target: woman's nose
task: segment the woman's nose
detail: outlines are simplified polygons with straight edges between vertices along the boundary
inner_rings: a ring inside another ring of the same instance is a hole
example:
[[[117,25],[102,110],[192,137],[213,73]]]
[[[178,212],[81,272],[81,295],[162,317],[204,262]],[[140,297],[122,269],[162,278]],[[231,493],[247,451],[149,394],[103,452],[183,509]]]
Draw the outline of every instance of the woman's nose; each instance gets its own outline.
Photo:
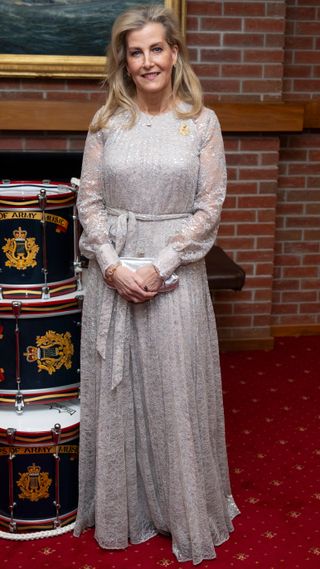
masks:
[[[153,65],[152,54],[151,54],[147,52],[147,53],[144,54],[144,67],[149,68]]]

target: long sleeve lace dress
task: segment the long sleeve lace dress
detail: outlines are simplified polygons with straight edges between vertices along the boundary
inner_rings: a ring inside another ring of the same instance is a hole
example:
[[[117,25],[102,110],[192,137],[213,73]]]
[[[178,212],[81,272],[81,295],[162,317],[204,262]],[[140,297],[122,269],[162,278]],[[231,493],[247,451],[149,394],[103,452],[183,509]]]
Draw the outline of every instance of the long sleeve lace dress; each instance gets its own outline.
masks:
[[[197,119],[180,120],[172,111],[151,118],[141,112],[134,127],[127,129],[128,115],[124,112],[112,118],[107,128],[87,135],[78,201],[79,214],[83,229],[80,245],[83,254],[90,259],[82,321],[81,376],[80,492],[75,535],[79,535],[86,527],[95,526],[95,537],[103,548],[124,548],[129,544],[142,542],[160,532],[171,533],[173,551],[179,561],[193,560],[194,564],[215,557],[214,546],[224,542],[233,528],[231,520],[239,513],[231,495],[226,454],[218,345],[213,310],[208,288],[204,259],[215,239],[225,194],[226,180],[223,144],[219,124],[213,111],[205,108]],[[153,300],[140,304],[128,303],[104,282],[103,275],[107,267],[117,262],[119,256],[152,257],[162,274],[169,276],[174,271],[179,275],[179,285],[174,291],[158,294]]]

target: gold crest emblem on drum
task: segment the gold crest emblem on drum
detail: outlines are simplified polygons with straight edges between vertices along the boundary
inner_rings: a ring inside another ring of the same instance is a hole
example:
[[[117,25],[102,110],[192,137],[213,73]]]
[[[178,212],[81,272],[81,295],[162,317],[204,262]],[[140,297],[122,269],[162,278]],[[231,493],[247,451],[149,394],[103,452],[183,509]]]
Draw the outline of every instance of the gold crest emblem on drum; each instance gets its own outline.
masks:
[[[27,237],[27,232],[20,227],[13,231],[13,238],[5,238],[6,244],[2,248],[8,260],[6,261],[5,265],[9,267],[13,267],[18,270],[22,270],[31,267],[37,266],[36,258],[39,248],[34,237]]]
[[[49,478],[49,473],[45,472],[41,472],[41,467],[34,463],[27,468],[27,472],[19,473],[20,478],[17,482],[17,485],[21,491],[19,498],[23,499],[27,499],[33,502],[35,502],[41,499],[49,498],[49,493],[48,491],[53,480]]]
[[[27,350],[24,354],[28,362],[37,362],[39,373],[43,370],[47,371],[51,375],[63,366],[67,369],[70,369],[72,365],[72,357],[74,353],[74,347],[71,340],[71,336],[70,332],[62,333],[62,334],[49,330],[42,336],[36,336],[36,346],[28,346]]]

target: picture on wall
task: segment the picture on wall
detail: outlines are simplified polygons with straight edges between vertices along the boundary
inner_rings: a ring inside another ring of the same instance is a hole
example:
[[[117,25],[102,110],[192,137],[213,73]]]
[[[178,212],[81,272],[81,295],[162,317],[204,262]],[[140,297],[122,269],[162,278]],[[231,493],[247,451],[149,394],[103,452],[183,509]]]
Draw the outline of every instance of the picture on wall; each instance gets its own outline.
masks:
[[[126,9],[139,4],[155,4],[158,0],[0,0],[0,44],[1,48],[0,61],[0,76],[12,75],[21,76],[43,75],[56,76],[76,76],[83,77],[97,74],[97,70],[101,67],[111,35],[112,24],[117,16]],[[170,0],[164,0],[163,4],[167,7],[172,8],[181,19],[184,11],[181,7],[186,4],[180,1]]]

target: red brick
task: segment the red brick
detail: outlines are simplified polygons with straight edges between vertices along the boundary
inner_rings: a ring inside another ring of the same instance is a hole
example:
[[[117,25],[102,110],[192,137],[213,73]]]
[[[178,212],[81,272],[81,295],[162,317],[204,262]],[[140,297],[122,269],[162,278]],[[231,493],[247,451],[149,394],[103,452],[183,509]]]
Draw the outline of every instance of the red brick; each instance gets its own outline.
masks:
[[[188,0],[188,15],[197,15],[202,16],[207,15],[220,16],[222,11],[221,8],[222,8],[221,3],[217,2],[211,2],[213,1],[208,2],[202,1],[204,2],[192,1]]]
[[[278,183],[279,187],[294,188],[301,188],[305,187],[306,183],[306,181],[304,177],[300,176],[279,176],[278,179]]]
[[[264,210],[256,212],[258,213],[258,222],[274,222],[275,218],[275,210]]]
[[[261,77],[263,69],[260,65],[250,64],[245,65],[237,64],[223,64],[221,67],[221,72],[222,76],[227,77],[240,77],[242,78],[255,76],[256,77]]]
[[[222,216],[222,222],[219,229],[219,237],[231,237],[235,236],[235,226],[234,224],[230,224],[224,223],[224,220]]]
[[[286,303],[292,302],[296,302],[300,303],[304,301],[307,302],[314,302],[317,300],[317,296],[316,291],[302,291],[288,292],[284,291],[281,296],[282,296],[282,301]]]
[[[284,267],[283,270],[283,276],[284,278],[289,277],[308,277],[308,278],[312,277],[316,278],[318,274],[318,268],[316,267],[310,267],[312,266],[304,267],[297,266],[295,267]]]
[[[295,49],[312,50],[313,48],[313,38],[309,37],[302,36],[298,37],[294,35],[290,37],[290,36],[287,35],[285,41],[285,45],[287,50],[297,50]]]
[[[305,21],[303,22],[297,22],[296,25],[296,35],[306,35],[310,37],[311,36],[319,36],[320,34],[320,23],[317,21]]]
[[[284,266],[297,266],[301,265],[302,257],[301,255],[291,254],[292,255],[286,254],[288,255],[275,255],[274,261],[275,265],[283,267]]]
[[[279,140],[275,137],[251,137],[249,138],[243,137],[241,141],[241,150],[248,151],[257,151],[255,152],[263,151],[278,150],[279,144]]]
[[[273,64],[267,65],[266,63],[263,67],[263,76],[266,78],[282,78],[283,74],[283,68],[281,64]]]
[[[1,150],[16,151],[20,151],[24,150],[23,143],[24,142],[20,135],[14,136],[8,135],[7,133],[3,134],[3,131],[0,137],[0,148]]]
[[[214,77],[219,77],[220,71],[220,67],[221,66],[210,63],[206,64],[202,63],[197,63],[193,64],[193,69],[199,77],[206,77],[206,76],[211,78]]]
[[[289,166],[289,175],[297,175],[301,174],[310,175],[320,174],[320,162],[318,163],[314,162],[316,163],[290,163]]]
[[[216,33],[192,32],[188,32],[186,37],[188,45],[193,46],[220,46],[220,34]]]
[[[241,60],[241,52],[237,49],[221,49],[219,50],[215,49],[211,49],[201,48],[201,60],[204,62],[218,62],[220,63],[229,61],[234,62]]]
[[[223,6],[223,11],[224,15],[231,16],[256,16],[261,17],[265,16],[265,2],[261,3],[235,2],[222,2]]]
[[[319,227],[319,220],[318,216],[300,216],[298,217],[287,217],[286,224],[288,228],[298,227],[299,228],[305,228],[303,227],[309,228],[315,226]]]
[[[238,210],[228,209],[224,209],[222,216],[224,216],[222,218],[224,222],[231,222],[235,223],[239,222],[243,223],[244,222],[255,222],[256,220],[256,212],[251,210],[244,210],[236,209]]]
[[[235,195],[239,194],[243,194],[244,192],[247,194],[257,194],[258,188],[257,189],[257,184],[254,182],[241,182],[232,181],[228,182],[228,193],[231,193],[230,192]]]
[[[316,51],[297,51],[295,55],[295,62],[298,64],[314,64],[312,63],[319,64],[320,62],[320,54],[319,50],[314,50]]]
[[[252,62],[250,63],[261,62],[270,63],[271,60],[274,63],[283,61],[283,50],[265,49],[248,50],[243,51],[243,58],[244,62]]]
[[[285,76],[288,77],[311,77],[311,73],[312,69],[310,66],[302,65],[286,65],[285,68]]]
[[[273,17],[282,17],[284,18],[286,14],[286,8],[285,4],[281,1],[282,2],[273,2],[269,0],[266,3],[266,8],[267,8],[266,12],[266,16]]]
[[[221,246],[223,249],[232,251],[234,250],[243,249],[245,250],[254,248],[254,238],[243,237],[225,238],[221,238],[221,235],[219,238],[219,242]]]
[[[307,158],[307,150],[298,149],[292,148],[281,148],[280,153],[280,160],[283,161],[305,162]]]
[[[218,92],[240,92],[240,81],[232,79],[212,79],[201,79],[201,83],[204,91],[209,93],[213,91],[217,93]]]
[[[318,303],[302,303],[300,302],[299,306],[301,315],[302,314],[307,313],[315,314],[319,314],[320,312],[320,302]]]
[[[318,215],[320,220],[320,202],[318,203],[306,204],[305,208],[306,212],[306,214],[313,215]]]
[[[243,303],[237,305],[237,314],[260,314],[269,313],[270,311],[270,304],[269,302],[249,303],[241,302]]]
[[[316,14],[316,8],[314,7],[289,7],[288,5],[286,12],[286,19],[289,20],[295,21],[300,20],[315,20]]]
[[[257,48],[264,46],[264,40],[263,35],[259,34],[255,34],[229,33],[224,33],[224,47],[246,47],[250,46],[250,47],[254,46]]]
[[[241,236],[241,235],[245,236],[246,235],[250,236],[251,235],[257,235],[261,236],[268,235],[273,235],[274,231],[274,223],[255,223],[247,224],[249,223],[237,224],[237,235]]]
[[[294,229],[287,230],[289,229],[287,229],[282,231],[282,230],[276,232],[276,239],[281,241],[285,240],[286,241],[301,241],[302,239],[302,230]]]
[[[243,196],[239,197],[238,202],[238,206],[240,209],[247,208],[266,208],[275,207],[276,201],[274,196],[262,196]]]
[[[319,243],[311,242],[305,243],[307,242],[304,242],[300,243],[284,243],[284,248],[285,252],[289,253],[294,252],[294,253],[298,252],[305,253],[318,253],[320,250],[320,241]]]
[[[260,159],[261,163],[262,166],[273,165],[277,165],[278,163],[278,153],[273,153],[269,152],[271,153],[264,153],[260,155]]]
[[[285,23],[283,19],[269,18],[252,18],[254,19],[247,18],[244,22],[244,29],[245,33],[259,32],[260,33],[284,33],[284,23]]]
[[[226,155],[226,159],[227,165],[233,165],[231,166],[240,165],[248,165],[257,166],[258,164],[258,154],[232,153],[233,154],[229,153]]]
[[[312,254],[308,255],[304,255],[303,260],[303,264],[306,265],[315,265],[319,267],[320,265],[320,255]]]
[[[275,33],[276,34],[266,34],[265,39],[265,47],[268,48],[275,48],[277,47],[281,49],[284,47],[284,35]]]
[[[200,18],[199,18],[195,16],[189,16],[188,14],[187,19],[187,26],[186,26],[188,31],[192,31],[199,30],[199,28]]]
[[[273,179],[277,177],[277,172],[275,168],[269,168],[271,169],[263,168],[256,168],[246,169],[244,168],[239,170],[239,179],[242,180],[246,179],[247,180],[253,179],[258,180],[264,180]]]
[[[200,18],[200,30],[214,31],[212,30],[219,31],[241,31],[241,20],[238,18],[222,18],[209,17],[205,18]]]
[[[282,84],[282,80],[277,80],[264,79],[260,80],[242,80],[242,89],[244,93],[250,93],[255,92],[259,93],[274,92],[281,92]]]
[[[26,138],[25,149],[28,150],[66,150],[66,140],[63,136],[59,137],[55,137],[45,138],[31,136],[31,137]]]
[[[313,93],[320,92],[320,79],[309,79],[308,81],[304,81],[299,79],[295,79],[297,80],[294,80],[294,91],[301,92],[309,92]]]

